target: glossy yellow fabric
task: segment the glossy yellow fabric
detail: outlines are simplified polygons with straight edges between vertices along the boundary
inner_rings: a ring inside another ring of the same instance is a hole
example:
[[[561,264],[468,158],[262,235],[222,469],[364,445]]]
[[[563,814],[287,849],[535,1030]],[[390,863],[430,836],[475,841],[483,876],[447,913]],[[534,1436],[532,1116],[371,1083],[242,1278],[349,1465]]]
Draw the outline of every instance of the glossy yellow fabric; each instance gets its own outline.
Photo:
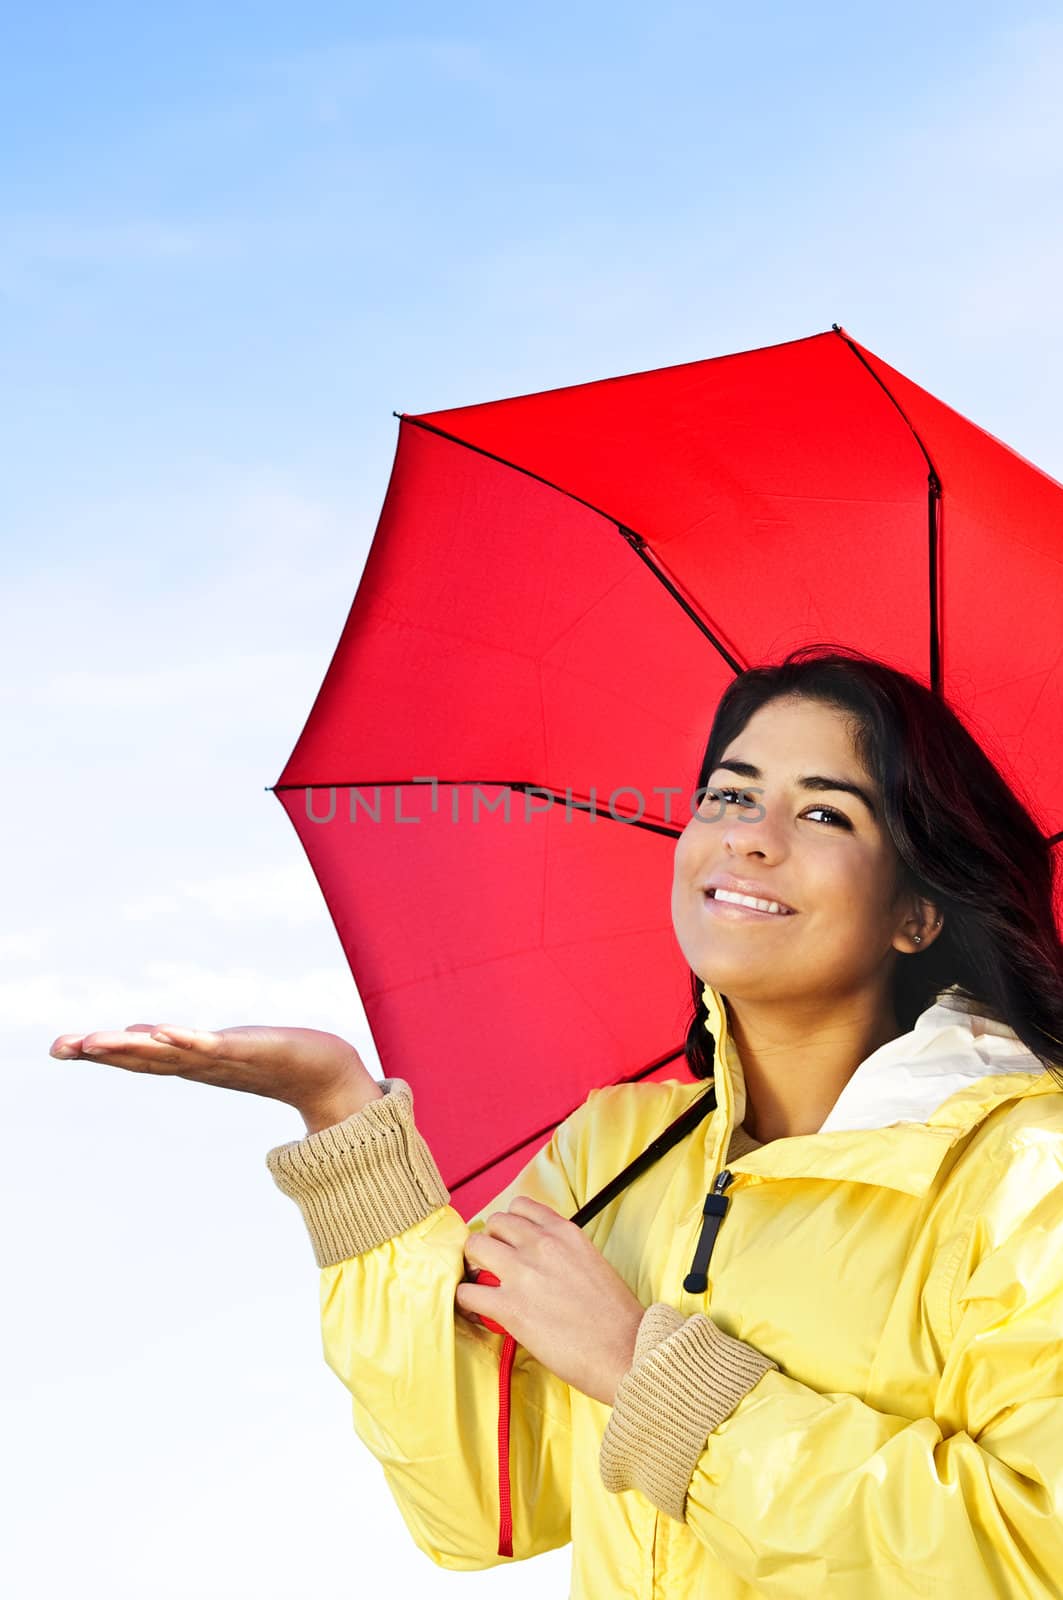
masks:
[[[709,1025],[717,1040],[719,1110],[588,1224],[588,1235],[646,1305],[664,1301],[688,1315],[698,1312],[776,1361],[708,1438],[690,1480],[683,1522],[664,1515],[637,1491],[606,1492],[597,1459],[610,1408],[569,1388],[518,1348],[512,1383],[511,1458],[515,1560],[573,1542],[571,1600],[810,1600],[895,1600],[914,1595],[976,1600],[1058,1600],[1063,1592],[1063,1094],[1049,1073],[1017,1067],[970,1080],[924,1120],[777,1140],[738,1158],[704,1296],[682,1290],[699,1232],[702,1204],[746,1105],[741,1068],[718,996],[708,990]],[[460,1571],[498,1565],[497,1441],[499,1337],[453,1314],[468,1228],[449,1205],[365,1254],[320,1270],[325,1359],[352,1394],[354,1429],[382,1466],[413,1540],[438,1565]],[[598,1089],[471,1227],[479,1227],[519,1191],[570,1215],[663,1130],[705,1085],[655,1082]]]

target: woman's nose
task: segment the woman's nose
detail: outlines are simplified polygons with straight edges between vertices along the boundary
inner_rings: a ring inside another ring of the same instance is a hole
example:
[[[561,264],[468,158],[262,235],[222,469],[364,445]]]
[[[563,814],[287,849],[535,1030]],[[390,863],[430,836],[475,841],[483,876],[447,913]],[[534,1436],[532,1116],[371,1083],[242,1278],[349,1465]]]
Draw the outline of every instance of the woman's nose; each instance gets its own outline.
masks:
[[[722,836],[721,841],[727,850],[737,855],[750,855],[755,854],[771,858],[779,854],[782,849],[781,831],[777,820],[758,797],[756,807],[749,816],[728,816],[721,824]]]

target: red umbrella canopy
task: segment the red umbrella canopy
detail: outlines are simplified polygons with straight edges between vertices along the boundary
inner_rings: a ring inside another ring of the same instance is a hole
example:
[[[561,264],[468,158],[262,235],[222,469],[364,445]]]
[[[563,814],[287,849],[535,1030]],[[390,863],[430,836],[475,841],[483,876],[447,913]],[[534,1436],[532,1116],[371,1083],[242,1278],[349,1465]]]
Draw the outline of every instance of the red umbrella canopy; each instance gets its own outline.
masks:
[[[689,974],[670,926],[673,842],[691,815],[691,796],[717,700],[735,673],[812,641],[858,646],[942,690],[1054,839],[1063,838],[1063,644],[1060,633],[1063,486],[835,328],[781,345],[401,420],[390,484],[358,590],[321,690],[275,789],[309,856],[359,989],[385,1072],[414,1086],[418,1123],[466,1220],[499,1193],[594,1086],[639,1078],[690,1078],[681,1049],[689,1017]]]

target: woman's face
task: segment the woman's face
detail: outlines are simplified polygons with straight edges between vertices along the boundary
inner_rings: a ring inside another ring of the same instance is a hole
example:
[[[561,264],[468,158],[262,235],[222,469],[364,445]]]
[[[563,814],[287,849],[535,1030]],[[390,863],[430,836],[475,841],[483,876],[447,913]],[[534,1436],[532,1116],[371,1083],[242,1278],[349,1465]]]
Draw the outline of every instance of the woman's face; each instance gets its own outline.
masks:
[[[780,1001],[852,994],[877,987],[887,977],[891,950],[910,951],[912,902],[895,896],[900,861],[883,822],[880,792],[858,760],[845,714],[818,702],[791,697],[762,705],[728,746],[706,784],[729,791],[723,799],[707,795],[676,843],[671,911],[676,935],[687,963],[706,983],[734,998]],[[717,900],[705,892],[710,882],[730,878],[745,880],[755,898],[783,903],[787,912],[755,910]],[[836,788],[838,782],[856,785],[868,795],[874,814],[856,794]],[[831,786],[804,787],[803,778],[832,779]]]

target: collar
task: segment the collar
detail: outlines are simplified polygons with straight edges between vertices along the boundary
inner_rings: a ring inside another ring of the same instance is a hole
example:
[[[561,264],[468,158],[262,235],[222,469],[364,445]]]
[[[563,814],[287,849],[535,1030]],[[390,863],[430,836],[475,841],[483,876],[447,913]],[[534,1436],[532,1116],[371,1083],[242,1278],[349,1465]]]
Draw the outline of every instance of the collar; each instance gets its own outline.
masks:
[[[876,1049],[858,1065],[817,1133],[775,1140],[734,1160],[729,1167],[755,1178],[794,1177],[837,1179],[882,1185],[918,1196],[926,1193],[950,1148],[1002,1102],[1028,1095],[1060,1091],[1052,1076],[1009,1027],[984,1016],[952,988],[942,991],[910,1030]],[[744,1118],[746,1106],[744,1075],[722,995],[706,984],[702,991],[708,1014],[705,1024],[716,1040],[716,1084],[718,1104],[723,1110],[712,1153],[715,1171],[721,1166],[733,1130]]]

